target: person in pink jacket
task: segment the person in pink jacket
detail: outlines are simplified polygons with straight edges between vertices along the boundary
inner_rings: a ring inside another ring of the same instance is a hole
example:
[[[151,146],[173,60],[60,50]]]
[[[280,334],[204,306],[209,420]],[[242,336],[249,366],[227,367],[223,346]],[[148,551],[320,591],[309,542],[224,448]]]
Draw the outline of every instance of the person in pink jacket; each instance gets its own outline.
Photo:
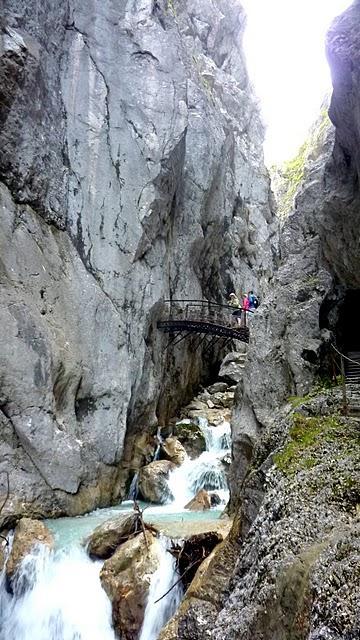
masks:
[[[242,297],[242,308],[246,311],[248,311],[250,308],[250,302],[248,296],[245,294],[243,294]]]

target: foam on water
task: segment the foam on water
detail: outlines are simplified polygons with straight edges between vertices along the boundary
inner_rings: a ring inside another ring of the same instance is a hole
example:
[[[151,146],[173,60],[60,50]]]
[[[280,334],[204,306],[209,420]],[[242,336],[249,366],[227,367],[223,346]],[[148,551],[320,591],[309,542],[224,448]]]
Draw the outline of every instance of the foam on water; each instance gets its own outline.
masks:
[[[99,575],[101,563],[91,561],[82,549],[73,547],[66,551],[54,552],[39,544],[23,561],[14,584],[14,596],[7,593],[5,586],[5,570],[2,574],[0,588],[0,640],[100,640],[115,640],[115,635],[111,625],[111,603],[101,586]]]
[[[205,418],[199,418],[199,425],[204,435],[206,444],[206,451],[202,453],[199,457],[193,460],[187,458],[184,463],[170,474],[168,484],[174,499],[170,508],[177,510],[181,510],[196,494],[201,489],[208,491],[216,491],[223,502],[227,502],[228,496],[228,487],[224,464],[222,462],[222,458],[230,451],[230,424],[225,421],[217,426],[211,426]]]
[[[159,634],[161,630],[175,612],[180,602],[182,595],[182,588],[180,583],[176,584],[179,578],[175,568],[175,559],[168,551],[169,540],[164,537],[159,540],[161,551],[159,569],[154,573],[151,579],[149,594],[140,636],[139,640],[157,640]],[[168,593],[166,592],[173,587]]]

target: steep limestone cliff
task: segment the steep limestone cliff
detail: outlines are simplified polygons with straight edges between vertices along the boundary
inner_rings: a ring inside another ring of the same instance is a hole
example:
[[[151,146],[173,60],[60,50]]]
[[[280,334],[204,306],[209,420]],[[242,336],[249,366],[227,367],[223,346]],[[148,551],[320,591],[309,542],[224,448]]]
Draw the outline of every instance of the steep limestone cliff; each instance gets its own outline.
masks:
[[[332,70],[334,89],[329,113],[336,128],[329,128],[324,146],[307,168],[306,179],[298,191],[294,209],[283,228],[279,267],[275,273],[269,293],[253,319],[251,342],[243,378],[237,392],[237,406],[233,420],[232,510],[236,513],[236,521],[227,543],[226,555],[221,547],[197,577],[177,616],[163,631],[161,640],[328,640],[354,640],[360,636],[359,527],[360,484],[359,389],[350,396],[355,415],[343,416],[341,388],[319,389],[319,382],[332,373],[329,364],[330,340],[335,338],[341,348],[358,340],[358,307],[348,301],[359,301],[360,280],[359,249],[359,155],[360,5],[358,1],[331,26],[327,41],[328,54]]]
[[[153,427],[161,416],[182,401],[201,376],[201,356],[186,348],[172,356],[162,349],[164,343],[155,326],[167,297],[224,298],[232,288],[247,286],[265,289],[271,273],[277,238],[261,151],[262,129],[245,68],[241,45],[245,17],[237,1],[126,0],[120,3],[70,0],[66,3],[4,0],[1,21],[0,80],[1,320],[0,347],[1,471],[9,471],[11,492],[7,513],[79,513],[122,496],[134,437],[139,431]]]

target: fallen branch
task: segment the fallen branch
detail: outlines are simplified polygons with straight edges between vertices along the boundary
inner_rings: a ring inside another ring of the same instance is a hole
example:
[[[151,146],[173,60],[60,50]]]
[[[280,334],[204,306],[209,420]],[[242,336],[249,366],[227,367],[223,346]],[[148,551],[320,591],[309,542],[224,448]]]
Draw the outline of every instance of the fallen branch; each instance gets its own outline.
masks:
[[[7,546],[9,545],[9,541],[7,537],[6,539],[6,536],[5,536],[1,534],[0,533],[0,538],[4,540],[5,540]]]
[[[144,537],[145,543],[147,550],[149,550],[149,546],[146,534],[146,531],[143,518],[143,512],[140,508],[138,503],[137,502],[135,498],[134,500],[134,507],[133,507],[140,521],[141,526]]]
[[[5,498],[0,508],[0,513],[1,513],[6,504],[7,500],[8,502],[10,492],[9,473],[6,471],[2,471],[0,474],[0,475],[5,473],[6,477],[7,490]]]
[[[181,582],[188,571],[198,564],[200,564],[203,560],[202,558],[197,560],[186,568],[186,569],[176,582],[159,598],[154,602],[154,604],[158,603],[161,600],[167,595],[171,592],[171,590]]]
[[[2,504],[0,507],[0,515],[4,508],[9,498],[10,492],[9,473],[6,471],[2,471],[0,474],[5,474],[6,478],[6,483],[7,487],[5,499],[4,499]],[[9,545],[9,541],[7,537],[1,534],[0,533],[0,538],[6,541],[6,545],[8,546]]]

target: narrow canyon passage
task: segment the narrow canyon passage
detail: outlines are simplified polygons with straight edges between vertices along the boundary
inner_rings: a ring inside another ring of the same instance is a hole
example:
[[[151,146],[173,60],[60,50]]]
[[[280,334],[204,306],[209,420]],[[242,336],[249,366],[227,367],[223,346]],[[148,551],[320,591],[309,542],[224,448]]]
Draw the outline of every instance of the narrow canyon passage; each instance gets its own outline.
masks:
[[[285,0],[106,0],[102,1],[3,0],[0,9],[0,640],[360,640],[360,223],[360,0],[307,0],[295,6]]]

